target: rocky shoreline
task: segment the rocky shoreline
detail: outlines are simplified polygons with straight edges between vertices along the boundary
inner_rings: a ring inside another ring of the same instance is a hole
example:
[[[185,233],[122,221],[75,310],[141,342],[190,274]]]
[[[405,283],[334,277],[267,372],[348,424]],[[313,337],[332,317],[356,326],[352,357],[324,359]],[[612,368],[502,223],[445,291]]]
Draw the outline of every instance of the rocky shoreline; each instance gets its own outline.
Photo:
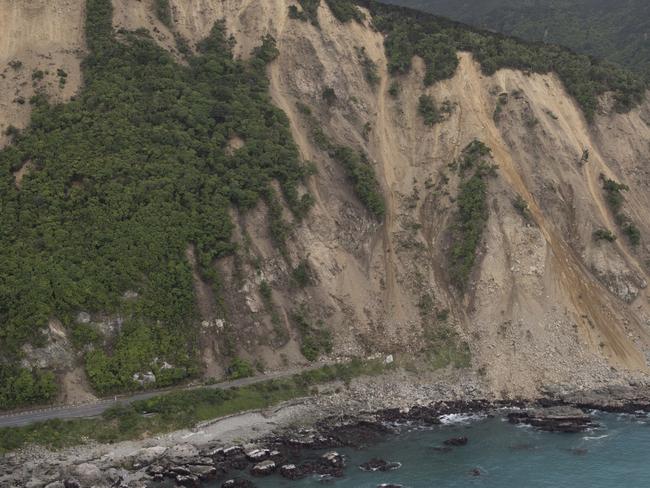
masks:
[[[192,434],[204,434],[203,430],[163,439],[154,439],[144,445],[132,444],[129,451],[98,457],[68,455],[69,465],[35,461],[36,452],[14,453],[3,457],[0,485],[30,488],[142,488],[155,485],[166,486],[200,487],[209,482],[225,488],[254,487],[256,477],[275,474],[291,480],[317,475],[324,479],[344,476],[345,461],[336,449],[368,446],[398,432],[401,426],[428,426],[440,424],[445,416],[459,414],[499,415],[516,424],[527,424],[540,430],[569,433],[581,432],[596,425],[590,414],[592,410],[621,413],[650,412],[650,385],[616,385],[588,391],[546,390],[541,398],[526,400],[498,400],[475,398],[464,400],[439,400],[407,407],[388,406],[371,411],[350,408],[344,397],[340,398],[338,410],[326,408],[318,397],[306,400],[305,404],[282,406],[266,417],[268,429],[252,428],[245,437],[239,430],[236,436],[220,435],[217,430],[195,440]],[[395,463],[380,459],[371,459],[358,468],[372,471],[396,469]],[[440,449],[454,449],[467,443],[468,438],[450,438]],[[239,421],[237,415],[231,419],[221,419],[215,423]],[[289,422],[297,416],[302,416],[303,423]],[[250,417],[240,420],[242,425],[250,423]],[[332,412],[356,412],[352,414]]]

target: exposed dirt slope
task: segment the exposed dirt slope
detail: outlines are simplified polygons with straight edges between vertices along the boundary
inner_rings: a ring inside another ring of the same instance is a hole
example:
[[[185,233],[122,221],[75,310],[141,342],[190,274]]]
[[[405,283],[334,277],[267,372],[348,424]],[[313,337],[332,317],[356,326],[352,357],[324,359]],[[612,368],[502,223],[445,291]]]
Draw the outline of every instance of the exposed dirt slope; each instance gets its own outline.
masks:
[[[21,129],[28,123],[30,110],[29,100],[37,90],[43,90],[56,100],[67,100],[77,91],[81,83],[80,64],[84,50],[83,27],[85,2],[78,0],[63,0],[51,2],[44,0],[0,0],[0,83],[0,147],[9,140],[5,135],[6,128],[11,125]],[[65,84],[61,85],[58,70],[62,70],[67,74]],[[39,70],[43,72],[43,77],[32,75]]]

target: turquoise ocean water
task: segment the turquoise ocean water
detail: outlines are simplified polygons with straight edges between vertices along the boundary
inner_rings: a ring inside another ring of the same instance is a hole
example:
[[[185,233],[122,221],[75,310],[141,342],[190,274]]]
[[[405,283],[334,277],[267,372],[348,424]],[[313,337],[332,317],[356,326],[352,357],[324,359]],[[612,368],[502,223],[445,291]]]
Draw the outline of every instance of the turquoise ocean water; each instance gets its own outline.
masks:
[[[528,427],[514,426],[498,418],[472,418],[452,416],[446,424],[427,429],[405,427],[399,435],[388,436],[385,441],[362,450],[341,449],[347,460],[346,477],[323,484],[316,476],[294,482],[275,476],[255,480],[256,486],[264,488],[329,486],[339,488],[373,488],[383,483],[393,483],[412,488],[539,488],[543,487],[564,488],[650,488],[650,418],[628,415],[593,413],[602,427],[580,434],[543,433]],[[357,466],[373,457],[402,463],[401,469],[386,473],[361,471]],[[444,440],[454,436],[465,436],[469,438],[468,445],[445,452],[436,450]],[[476,467],[481,472],[480,477],[472,474]]]

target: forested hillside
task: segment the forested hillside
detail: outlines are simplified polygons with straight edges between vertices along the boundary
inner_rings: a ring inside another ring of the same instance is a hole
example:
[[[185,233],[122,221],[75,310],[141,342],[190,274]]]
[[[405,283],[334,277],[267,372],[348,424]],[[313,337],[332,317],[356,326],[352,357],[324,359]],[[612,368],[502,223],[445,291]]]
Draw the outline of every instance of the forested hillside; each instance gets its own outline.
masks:
[[[560,44],[579,52],[588,53],[609,61],[618,63],[650,77],[650,3],[645,0],[628,0],[624,1],[610,0],[390,0],[390,3],[418,9],[447,17],[476,26],[486,28],[532,41],[541,41]]]

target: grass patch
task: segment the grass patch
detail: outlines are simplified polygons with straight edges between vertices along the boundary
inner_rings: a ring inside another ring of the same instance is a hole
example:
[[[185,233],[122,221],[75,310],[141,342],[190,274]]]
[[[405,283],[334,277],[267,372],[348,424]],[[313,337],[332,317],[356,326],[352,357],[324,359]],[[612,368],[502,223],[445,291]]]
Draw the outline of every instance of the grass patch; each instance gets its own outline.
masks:
[[[327,366],[280,380],[271,380],[244,387],[225,390],[206,388],[172,393],[110,409],[97,419],[53,420],[24,427],[0,429],[0,454],[21,448],[30,444],[37,444],[56,449],[91,441],[104,442],[115,442],[159,434],[193,426],[200,422],[239,412],[271,406],[291,399],[309,395],[313,386],[337,380],[347,382],[356,377],[381,374],[388,368],[380,361],[353,360],[348,363]]]

